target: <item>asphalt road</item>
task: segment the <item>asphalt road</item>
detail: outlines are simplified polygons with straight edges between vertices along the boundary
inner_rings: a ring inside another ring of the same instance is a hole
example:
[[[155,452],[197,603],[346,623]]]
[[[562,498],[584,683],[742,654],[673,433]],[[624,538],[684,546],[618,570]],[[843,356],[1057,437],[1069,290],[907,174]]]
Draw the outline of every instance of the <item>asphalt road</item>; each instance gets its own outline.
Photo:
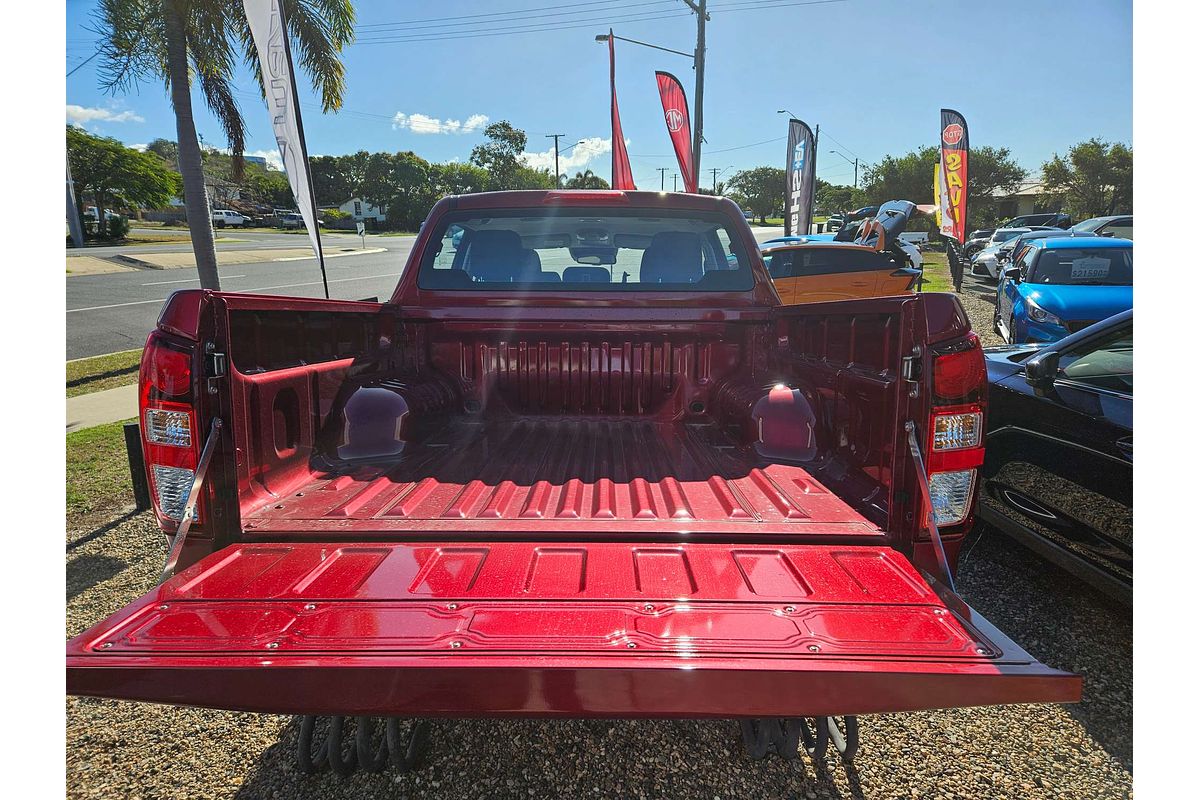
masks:
[[[66,356],[69,360],[141,347],[155,323],[164,301],[174,290],[199,286],[193,268],[166,270],[141,270],[95,275],[72,276],[66,279]],[[340,299],[389,298],[414,241],[413,237],[365,236],[367,248],[386,248],[388,252],[328,258],[326,263],[331,297]],[[221,289],[229,291],[309,297],[323,297],[320,272],[315,258],[296,261],[255,263],[226,266],[221,269]],[[216,243],[218,251],[301,248],[308,247],[308,236],[287,233],[247,232],[228,229],[216,233],[237,240]],[[132,255],[191,251],[191,242],[88,248],[78,254],[107,259],[125,253]],[[361,241],[355,234],[321,234],[331,248],[353,246]],[[783,234],[780,227],[753,228],[759,242]],[[158,233],[174,230],[157,228],[139,232]]]
[[[163,270],[150,269],[95,275],[72,276],[66,279],[67,360],[141,347],[154,324],[166,298],[175,290],[199,286],[194,268]],[[387,247],[386,252],[328,258],[326,264],[331,297],[340,299],[389,298],[412,245],[412,237],[367,236],[366,247]],[[323,290],[316,257],[302,260],[228,265],[221,269],[222,290],[322,298]],[[240,232],[235,235],[243,241],[218,243],[218,250],[305,248],[308,237],[289,234]],[[83,254],[107,258],[125,252],[132,254],[188,251],[191,243],[105,248],[90,248]],[[340,246],[359,242],[358,236],[326,237]]]

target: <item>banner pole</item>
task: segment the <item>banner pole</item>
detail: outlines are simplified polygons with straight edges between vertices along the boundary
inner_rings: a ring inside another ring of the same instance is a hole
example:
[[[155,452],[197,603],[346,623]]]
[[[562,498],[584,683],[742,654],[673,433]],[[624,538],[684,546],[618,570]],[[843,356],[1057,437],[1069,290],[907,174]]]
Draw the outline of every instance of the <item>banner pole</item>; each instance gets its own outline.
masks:
[[[284,48],[288,64],[297,130],[300,144],[301,154],[304,164],[310,199],[317,256],[321,273],[325,299],[330,299],[318,218],[318,206],[312,182],[312,172],[307,149],[298,95],[298,86],[290,46],[290,37],[283,0],[277,0],[283,37]]]

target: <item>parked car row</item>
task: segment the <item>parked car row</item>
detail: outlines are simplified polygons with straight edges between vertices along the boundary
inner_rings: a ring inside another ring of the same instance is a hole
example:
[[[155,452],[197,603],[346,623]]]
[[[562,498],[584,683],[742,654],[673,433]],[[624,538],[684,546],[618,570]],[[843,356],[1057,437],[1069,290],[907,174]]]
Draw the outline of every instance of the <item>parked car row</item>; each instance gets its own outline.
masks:
[[[1058,226],[1029,224],[1021,227],[1006,226],[992,230],[989,235],[985,230],[973,231],[963,250],[971,262],[972,274],[989,277],[997,281],[1010,261],[1013,253],[1019,252],[1022,243],[1036,237],[1029,235],[1037,231],[1043,236],[1099,236],[1132,239],[1132,215],[1115,215],[1089,219],[1064,229]],[[1027,215],[1016,220],[1038,218],[1045,219],[1054,215]]]

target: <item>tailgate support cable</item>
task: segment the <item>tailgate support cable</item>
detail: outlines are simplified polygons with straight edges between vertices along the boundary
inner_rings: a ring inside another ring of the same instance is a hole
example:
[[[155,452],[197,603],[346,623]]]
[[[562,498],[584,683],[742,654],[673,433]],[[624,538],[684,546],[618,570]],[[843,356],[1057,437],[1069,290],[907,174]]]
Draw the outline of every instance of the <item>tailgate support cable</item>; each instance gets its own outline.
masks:
[[[934,520],[934,512],[927,472],[915,432],[917,427],[911,420],[905,423],[909,448],[916,464],[919,482],[923,501],[922,510],[927,511],[925,519],[935,551],[942,579],[951,592],[957,593],[953,578],[950,569],[939,530]]]
[[[200,490],[213,456],[222,426],[221,418],[214,418],[198,462],[191,487],[187,496],[180,523],[170,545],[167,558],[161,573],[159,583],[161,584],[171,577],[177,564],[193,520],[195,507],[198,501]]]

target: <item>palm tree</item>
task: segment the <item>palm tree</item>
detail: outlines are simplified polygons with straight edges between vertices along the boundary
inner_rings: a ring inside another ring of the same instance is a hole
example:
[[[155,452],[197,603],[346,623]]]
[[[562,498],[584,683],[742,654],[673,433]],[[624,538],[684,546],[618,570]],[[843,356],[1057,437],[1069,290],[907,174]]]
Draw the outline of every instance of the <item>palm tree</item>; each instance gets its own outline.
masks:
[[[201,286],[219,290],[211,216],[204,182],[202,154],[195,127],[191,96],[192,80],[197,81],[207,106],[220,122],[234,157],[235,171],[241,169],[245,140],[245,122],[235,97],[234,70],[239,57],[254,74],[263,97],[261,69],[242,3],[235,0],[101,0],[98,15],[104,89],[122,92],[145,80],[162,80],[169,91],[176,118],[179,168],[183,180],[185,205]],[[324,112],[340,109],[345,89],[344,67],[339,54],[354,38],[355,13],[350,0],[281,0],[299,72],[308,72],[314,90],[320,93]]]
[[[610,188],[608,182],[601,177],[592,172],[592,170],[588,169],[581,172],[577,172],[574,177],[566,182],[565,188],[578,189],[606,189]]]

